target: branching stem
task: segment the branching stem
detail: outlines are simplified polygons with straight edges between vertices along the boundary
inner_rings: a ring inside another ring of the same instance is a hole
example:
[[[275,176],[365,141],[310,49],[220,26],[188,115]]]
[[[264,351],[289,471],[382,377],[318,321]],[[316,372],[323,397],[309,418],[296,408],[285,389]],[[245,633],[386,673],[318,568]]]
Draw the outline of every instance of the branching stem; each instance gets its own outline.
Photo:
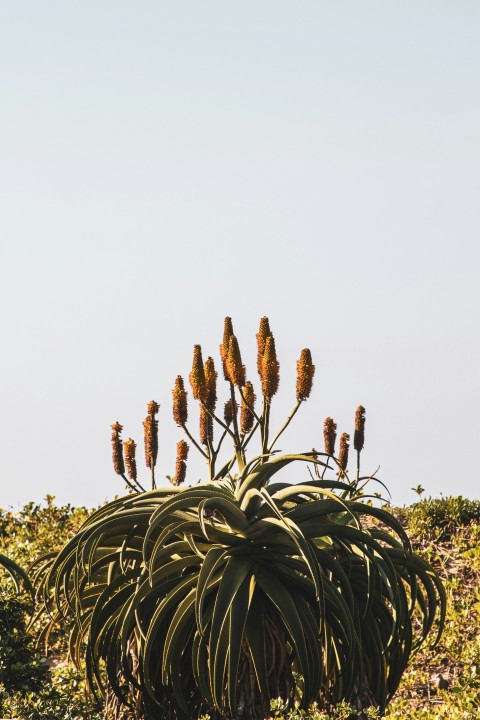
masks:
[[[268,447],[268,452],[271,452],[275,444],[279,438],[286,429],[297,412],[302,402],[301,400],[298,400],[292,411],[283,425],[277,433],[269,448]]]

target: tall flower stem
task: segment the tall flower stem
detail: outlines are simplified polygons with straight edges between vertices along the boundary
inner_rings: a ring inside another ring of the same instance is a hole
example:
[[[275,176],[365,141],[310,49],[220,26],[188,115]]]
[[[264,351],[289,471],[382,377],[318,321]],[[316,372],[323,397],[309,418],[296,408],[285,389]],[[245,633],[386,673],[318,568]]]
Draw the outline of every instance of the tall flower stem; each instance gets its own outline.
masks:
[[[192,443],[207,461],[208,461],[208,455],[199,444],[191,434],[185,424],[184,425],[183,423],[182,428]]]
[[[238,424],[237,412],[235,411],[236,407],[236,400],[235,396],[234,385],[230,382],[230,391],[232,406],[234,410],[233,413],[234,441],[235,451],[237,462],[238,467],[240,472],[242,472],[245,466],[245,458],[243,450],[239,433]]]
[[[301,400],[298,400],[292,411],[283,425],[277,433],[269,448],[268,447],[268,452],[271,452],[275,444],[279,438],[287,428],[297,412],[302,402]]]

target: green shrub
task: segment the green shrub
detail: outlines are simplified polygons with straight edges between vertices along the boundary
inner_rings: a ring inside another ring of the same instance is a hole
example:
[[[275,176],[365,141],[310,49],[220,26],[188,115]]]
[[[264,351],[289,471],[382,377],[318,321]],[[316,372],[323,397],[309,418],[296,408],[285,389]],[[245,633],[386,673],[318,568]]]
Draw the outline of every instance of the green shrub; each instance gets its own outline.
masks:
[[[49,676],[49,670],[45,660],[34,647],[33,639],[26,631],[26,614],[31,611],[31,605],[5,592],[0,597],[0,707],[4,706],[6,697],[17,691],[28,692],[38,692]]]
[[[55,497],[47,494],[44,504],[31,502],[25,505],[20,511],[0,510],[0,550],[22,567],[26,568],[40,556],[60,548],[71,536],[75,534],[91,512],[85,508],[75,508],[70,505],[58,506],[54,504]]]
[[[104,713],[87,698],[85,690],[85,683],[80,673],[72,668],[64,668],[54,673],[38,690],[22,690],[11,694],[4,700],[3,711],[5,716],[27,720],[104,720]]]
[[[450,539],[459,528],[470,524],[480,522],[480,501],[467,499],[461,496],[450,496],[437,498],[426,498],[412,505],[404,514],[409,529],[414,536],[419,539],[443,541]]]

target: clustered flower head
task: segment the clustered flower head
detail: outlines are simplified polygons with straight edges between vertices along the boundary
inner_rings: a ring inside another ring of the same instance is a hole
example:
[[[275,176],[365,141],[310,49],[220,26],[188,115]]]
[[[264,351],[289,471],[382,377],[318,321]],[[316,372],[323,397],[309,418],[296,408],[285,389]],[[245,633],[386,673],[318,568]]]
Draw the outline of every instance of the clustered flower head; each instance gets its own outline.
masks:
[[[324,422],[324,441],[325,453],[330,456],[334,456],[335,452],[335,446],[337,425],[331,417],[327,417]]]
[[[112,441],[112,456],[114,471],[120,475],[125,475],[125,469],[122,446],[121,434],[123,427],[120,423],[116,422],[111,425],[112,433],[111,439]]]
[[[236,402],[235,403],[230,399],[225,403],[224,410],[224,416],[225,424],[229,427],[232,423],[234,418],[237,414],[238,410],[238,406]]]
[[[356,411],[355,418],[354,446],[354,448],[358,453],[363,449],[364,445],[365,419],[365,408],[361,405],[359,405]]]
[[[189,446],[183,439],[177,443],[176,469],[175,471],[174,484],[179,485],[183,483],[185,479],[186,475],[186,462],[189,450]]]
[[[263,357],[265,350],[266,338],[271,336],[271,332],[268,317],[261,317],[258,334],[256,334],[257,344],[257,367],[259,376],[262,377],[263,369]]]
[[[189,378],[193,396],[199,403],[199,431],[198,442],[186,426],[188,418],[187,393],[182,375],[177,375],[172,393],[173,401],[173,419],[208,461],[212,480],[215,476],[213,467],[224,437],[230,436],[234,442],[236,454],[243,452],[253,432],[260,426],[263,454],[267,456],[299,407],[311,395],[315,370],[310,349],[302,349],[297,363],[296,390],[297,405],[273,441],[269,443],[268,426],[270,415],[269,405],[279,386],[279,366],[275,343],[268,317],[263,316],[257,334],[257,364],[263,399],[263,408],[258,414],[255,410],[256,397],[253,384],[247,380],[239,345],[230,316],[225,318],[220,352],[224,377],[230,385],[231,396],[224,405],[224,423],[216,416],[218,374],[212,356],[203,362],[201,345],[194,345],[192,367]],[[121,444],[122,425],[117,422],[112,425],[112,456],[115,472],[124,476],[126,471],[132,480],[136,483],[137,472],[135,455],[136,443],[130,438]],[[155,488],[154,471],[158,453],[158,420],[159,404],[153,400],[148,404],[147,415],[144,421],[145,459],[147,467],[152,470],[152,484]],[[323,427],[325,455],[334,458],[337,433],[337,425],[332,418],[326,417]],[[364,448],[365,408],[359,404],[355,416],[354,448],[358,453]],[[184,481],[186,469],[185,463],[189,447],[185,441],[180,441],[177,446],[176,473],[172,481],[178,484]],[[351,435],[343,433],[340,438],[338,456],[339,474],[346,473]],[[214,420],[223,426],[224,431],[216,449],[213,444]],[[240,406],[237,401],[238,393],[241,399]],[[238,410],[241,416],[237,425]],[[209,461],[214,458],[212,466]]]
[[[137,478],[136,453],[136,444],[132,438],[128,438],[130,439],[125,440],[123,444],[124,449],[125,463],[127,470],[128,476],[132,481],[136,482]]]
[[[204,401],[206,396],[206,389],[204,368],[201,349],[201,345],[195,345],[191,372],[189,376],[190,383],[194,399]]]
[[[301,351],[299,360],[297,362],[297,373],[296,396],[297,402],[303,401],[307,400],[310,395],[312,389],[315,367],[312,362],[312,358],[310,349],[306,348]]]
[[[213,419],[204,406],[200,406],[199,431],[199,437],[201,445],[208,445],[213,439]]]
[[[227,364],[228,354],[230,342],[230,338],[233,334],[233,326],[231,317],[226,317],[224,321],[224,325],[223,340],[220,346],[220,352],[225,381],[229,381],[229,373]]]
[[[245,383],[245,368],[242,362],[238,341],[235,335],[231,335],[229,341],[229,345],[226,363],[228,378],[231,383],[237,387],[242,387]]]
[[[346,471],[348,463],[349,445],[350,439],[350,435],[347,433],[343,433],[340,438],[340,446],[339,451],[338,462],[340,469],[344,472]]]
[[[204,403],[207,409],[212,413],[214,412],[217,400],[217,388],[216,386],[218,374],[215,369],[214,360],[210,357],[208,357],[204,366],[204,373],[206,390]]]
[[[266,338],[265,345],[262,361],[262,370],[261,377],[262,393],[269,402],[277,392],[279,384],[279,363],[277,359],[274,339],[272,335],[270,335]]]
[[[248,380],[243,388],[243,393],[240,417],[240,430],[242,435],[246,434],[252,429],[255,418],[253,410],[256,398],[253,386],[251,382]]]
[[[143,422],[144,432],[145,458],[147,468],[152,469],[155,467],[158,453],[158,421],[156,420],[156,416],[159,410],[159,405],[153,400],[149,402],[147,409],[147,416]]]
[[[180,427],[186,424],[188,417],[187,397],[187,393],[184,386],[184,382],[182,376],[178,375],[175,381],[174,388],[172,392],[173,398],[173,417],[176,424]]]

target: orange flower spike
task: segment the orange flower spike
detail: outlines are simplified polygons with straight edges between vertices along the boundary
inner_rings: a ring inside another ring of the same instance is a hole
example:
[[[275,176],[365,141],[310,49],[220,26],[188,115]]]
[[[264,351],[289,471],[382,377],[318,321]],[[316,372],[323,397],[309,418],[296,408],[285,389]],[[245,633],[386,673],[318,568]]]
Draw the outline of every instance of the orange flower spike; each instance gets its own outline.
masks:
[[[208,357],[204,365],[204,370],[206,389],[205,405],[212,414],[214,412],[217,400],[217,380],[218,374],[215,369],[213,358]]]
[[[235,335],[230,336],[228,353],[226,362],[227,366],[228,375],[231,383],[238,387],[242,387],[245,383],[245,368],[242,362],[238,341]]]
[[[243,395],[246,402],[242,401],[240,419],[240,432],[244,435],[252,429],[254,422],[254,416],[249,407],[253,408],[256,398],[253,386],[251,382],[248,380],[243,388]]]
[[[327,417],[324,422],[324,437],[325,453],[330,456],[334,456],[335,452],[335,446],[337,425],[331,417]]]
[[[158,422],[155,417],[159,410],[159,405],[154,401],[149,401],[147,408],[147,416],[143,422],[144,432],[145,458],[147,468],[155,467],[158,453]]]
[[[175,484],[178,485],[182,484],[184,482],[186,475],[186,462],[188,455],[189,450],[189,446],[184,440],[178,441],[177,448],[176,466],[175,477]]]
[[[203,406],[200,408],[199,429],[199,433],[200,443],[204,445],[208,445],[209,440],[213,440],[213,420],[204,407]]]
[[[225,403],[224,412],[224,418],[226,426],[230,426],[233,421],[234,413],[237,414],[238,408],[237,403],[233,404],[231,399]]]
[[[260,378],[262,379],[263,369],[263,357],[265,350],[266,338],[272,334],[270,329],[268,317],[262,317],[260,321],[259,331],[256,335],[257,343],[257,367]]]
[[[269,400],[276,394],[279,384],[279,363],[276,356],[275,342],[273,336],[269,335],[266,339],[265,346],[265,351],[263,355],[262,366],[262,392],[266,399]]]
[[[112,434],[111,438],[112,442],[112,459],[115,473],[121,475],[125,475],[125,466],[124,462],[121,435],[123,429],[122,425],[117,422],[111,425],[112,430]]]
[[[206,394],[206,388],[204,368],[201,350],[201,345],[195,345],[194,350],[192,366],[192,370],[189,376],[190,383],[194,399],[204,401]]]
[[[126,467],[129,478],[134,482],[135,482],[137,478],[136,453],[136,444],[133,439],[129,438],[123,443]]]
[[[358,453],[363,449],[364,445],[365,419],[365,408],[361,405],[359,405],[356,411],[355,418],[354,446],[354,448]]]
[[[233,334],[233,326],[231,317],[226,317],[224,321],[224,327],[223,340],[220,346],[220,352],[225,380],[230,381],[227,364],[230,338]]]
[[[307,400],[311,392],[315,370],[315,366],[313,364],[310,350],[306,348],[301,351],[299,360],[297,362],[297,373],[296,396],[298,402]]]
[[[187,394],[182,376],[178,375],[175,381],[174,388],[172,392],[173,398],[173,417],[176,424],[180,427],[186,424],[188,417]]]
[[[338,462],[341,470],[345,472],[348,464],[349,445],[350,439],[350,435],[346,433],[343,433],[340,438],[340,444]]]

